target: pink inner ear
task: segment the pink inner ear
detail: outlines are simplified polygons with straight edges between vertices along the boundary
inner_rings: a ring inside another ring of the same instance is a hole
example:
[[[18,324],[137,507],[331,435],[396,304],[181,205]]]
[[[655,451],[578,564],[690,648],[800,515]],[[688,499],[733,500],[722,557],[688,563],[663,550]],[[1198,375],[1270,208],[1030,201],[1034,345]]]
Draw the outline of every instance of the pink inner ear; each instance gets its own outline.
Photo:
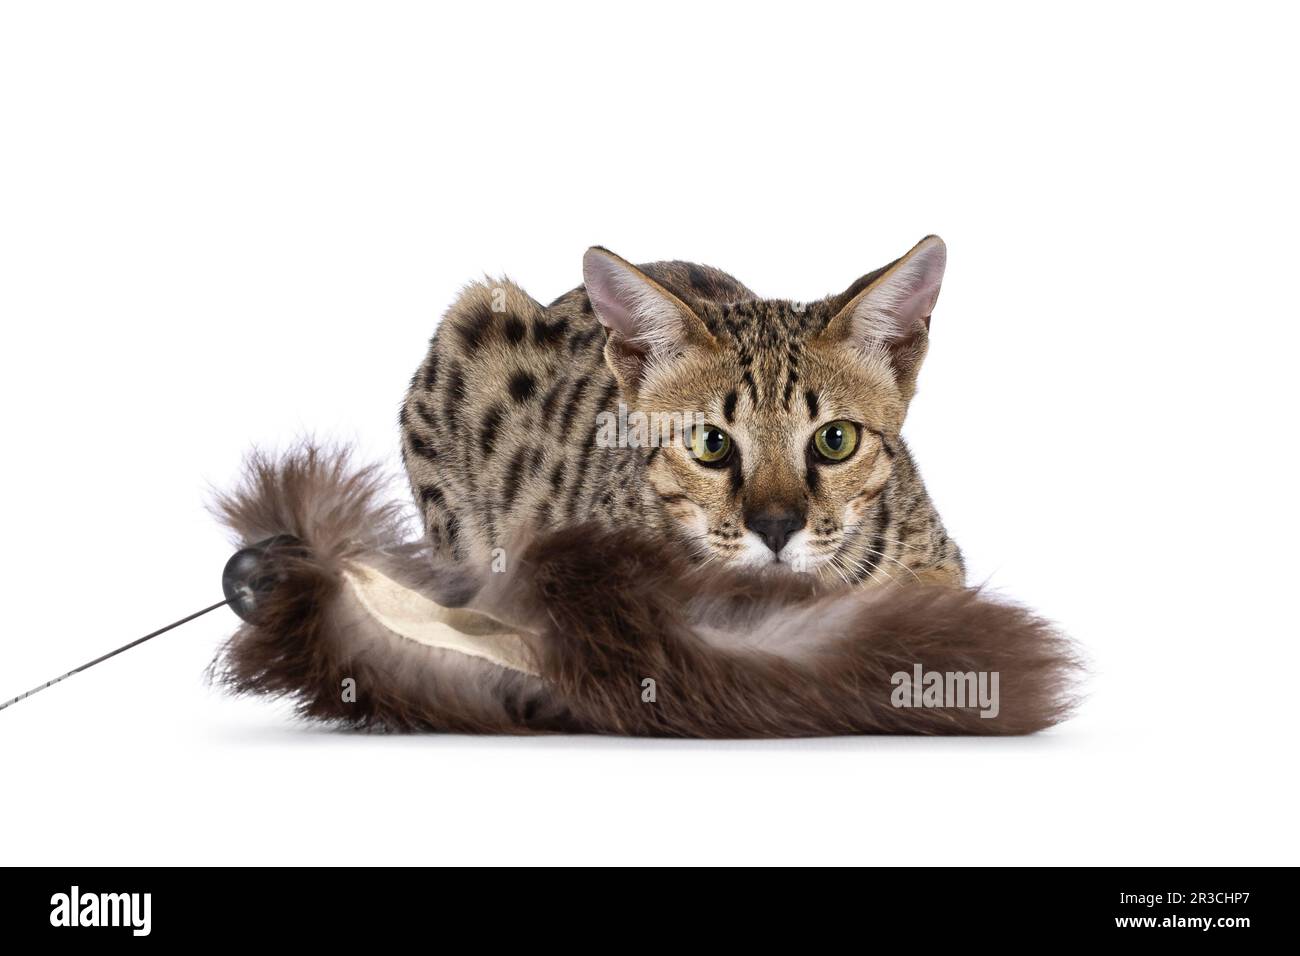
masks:
[[[940,242],[913,254],[911,258],[869,292],[856,310],[862,332],[869,336],[881,336],[887,339],[905,339],[916,333],[918,325],[929,329],[929,318],[937,302],[946,263],[946,250]]]
[[[595,251],[589,251],[584,258],[584,283],[596,315],[601,324],[630,338],[634,335],[634,321],[629,304],[621,297],[618,279],[618,266],[607,257]]]
[[[932,312],[937,301],[940,285],[938,276],[926,275],[921,277],[918,284],[909,289],[905,295],[899,299],[896,308],[896,313],[902,324],[906,327],[926,320]]]

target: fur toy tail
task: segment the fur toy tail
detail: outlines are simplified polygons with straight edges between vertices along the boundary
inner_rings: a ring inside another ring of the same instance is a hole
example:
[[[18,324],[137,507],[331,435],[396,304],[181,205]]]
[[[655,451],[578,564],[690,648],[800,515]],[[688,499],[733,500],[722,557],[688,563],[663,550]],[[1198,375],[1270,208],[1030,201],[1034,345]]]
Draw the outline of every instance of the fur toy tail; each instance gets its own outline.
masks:
[[[926,734],[1025,734],[1065,719],[1074,707],[1073,682],[1081,667],[1070,643],[1046,621],[1019,607],[973,590],[924,585],[822,590],[803,577],[693,568],[671,546],[576,527],[541,538],[524,551],[516,573],[491,586],[495,613],[545,622],[534,647],[544,676],[582,726],[608,733],[702,737],[773,737],[879,733]],[[914,681],[918,671],[939,677]]]
[[[414,587],[447,604],[463,603],[467,580],[454,569],[434,567],[425,549],[404,542],[403,506],[385,500],[386,483],[376,467],[352,468],[348,454],[304,445],[277,460],[257,452],[248,458],[240,487],[217,498],[213,509],[244,547],[283,533],[293,535],[307,545],[301,554],[286,555],[276,563],[281,576],[273,591],[259,600],[258,624],[244,623],[224,645],[208,671],[211,678],[236,693],[290,697],[301,717],[363,729],[505,733],[569,729],[562,712],[540,679],[453,651],[431,648],[396,635],[370,613],[346,582],[348,568],[361,563],[410,580]]]
[[[507,550],[505,572],[470,576],[464,568],[438,567],[424,548],[402,542],[400,508],[381,502],[382,485],[374,469],[350,470],[346,456],[305,447],[277,461],[254,455],[242,488],[218,501],[218,511],[245,544],[286,532],[304,540],[310,553],[293,561],[258,625],[241,626],[214,663],[213,675],[236,691],[291,696],[302,715],[359,727],[499,733],[555,731],[718,738],[865,734],[1024,734],[1048,727],[1070,715],[1079,663],[1069,640],[1032,612],[974,590],[912,585],[859,589],[818,587],[810,578],[694,567],[669,545],[593,528],[572,528],[533,537]],[[538,677],[400,637],[369,613],[344,582],[347,567],[359,563],[377,567],[444,604],[465,604],[511,626],[535,661]],[[350,677],[353,700],[342,691]],[[907,686],[920,673],[921,687]]]

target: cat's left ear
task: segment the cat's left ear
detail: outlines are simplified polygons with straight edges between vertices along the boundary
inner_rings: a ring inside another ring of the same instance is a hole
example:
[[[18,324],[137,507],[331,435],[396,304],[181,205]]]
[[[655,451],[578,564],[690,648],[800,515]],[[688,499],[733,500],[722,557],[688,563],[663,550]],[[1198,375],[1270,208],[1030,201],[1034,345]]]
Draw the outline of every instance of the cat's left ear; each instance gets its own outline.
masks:
[[[714,347],[716,342],[696,313],[675,295],[622,258],[600,247],[591,247],[585,255],[583,265],[585,288],[597,318],[609,331],[605,352],[607,363],[626,391],[633,395],[653,365],[670,361],[691,347]]]
[[[905,400],[910,400],[915,390],[916,378],[927,348],[930,318],[937,301],[946,264],[946,246],[940,238],[932,235],[922,240],[905,255],[878,273],[867,276],[844,294],[848,300],[827,325],[821,336],[827,341],[842,341],[867,351],[883,351],[887,354]]]

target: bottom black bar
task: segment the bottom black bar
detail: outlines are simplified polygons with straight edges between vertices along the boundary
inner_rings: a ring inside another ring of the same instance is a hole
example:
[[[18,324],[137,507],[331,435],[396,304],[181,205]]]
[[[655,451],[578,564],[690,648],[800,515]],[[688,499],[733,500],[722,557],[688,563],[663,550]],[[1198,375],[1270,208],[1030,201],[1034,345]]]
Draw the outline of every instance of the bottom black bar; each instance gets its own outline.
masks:
[[[891,869],[760,874],[751,871],[655,873],[647,879],[631,869],[590,879],[578,870],[562,874],[461,874],[413,869],[44,869],[8,869],[0,902],[0,922],[8,938],[148,945],[153,941],[290,943],[294,945],[364,943],[399,935],[429,942],[486,929],[493,945],[509,935],[545,945],[567,936],[597,938],[597,930],[623,926],[620,938],[635,947],[718,941],[733,945],[748,938],[776,943],[772,933],[807,932],[805,949],[830,933],[848,933],[871,945],[893,940],[920,946],[956,938],[981,948],[991,941],[1104,938],[1179,945],[1204,939],[1231,946],[1259,935],[1289,935],[1291,916],[1283,913],[1295,877],[1291,869],[1175,868],[1143,869]]]

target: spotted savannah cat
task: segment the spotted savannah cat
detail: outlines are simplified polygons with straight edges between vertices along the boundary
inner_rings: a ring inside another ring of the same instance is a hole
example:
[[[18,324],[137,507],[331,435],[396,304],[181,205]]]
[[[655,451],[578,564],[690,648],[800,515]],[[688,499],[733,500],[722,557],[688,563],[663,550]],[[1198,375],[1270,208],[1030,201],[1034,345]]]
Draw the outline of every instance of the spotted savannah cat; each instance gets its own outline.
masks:
[[[449,309],[412,381],[400,414],[404,460],[430,541],[443,554],[467,562],[486,561],[522,527],[542,528],[591,522],[668,538],[700,561],[784,568],[848,582],[919,581],[962,584],[963,560],[931,503],[900,432],[922,362],[946,260],[943,241],[931,235],[894,263],[860,278],[843,293],[805,304],[760,298],[731,276],[709,266],[674,261],[635,266],[597,246],[584,257],[584,284],[544,307],[510,281],[471,284]],[[619,443],[597,441],[601,413],[616,415],[636,412],[695,417],[678,441]]]

